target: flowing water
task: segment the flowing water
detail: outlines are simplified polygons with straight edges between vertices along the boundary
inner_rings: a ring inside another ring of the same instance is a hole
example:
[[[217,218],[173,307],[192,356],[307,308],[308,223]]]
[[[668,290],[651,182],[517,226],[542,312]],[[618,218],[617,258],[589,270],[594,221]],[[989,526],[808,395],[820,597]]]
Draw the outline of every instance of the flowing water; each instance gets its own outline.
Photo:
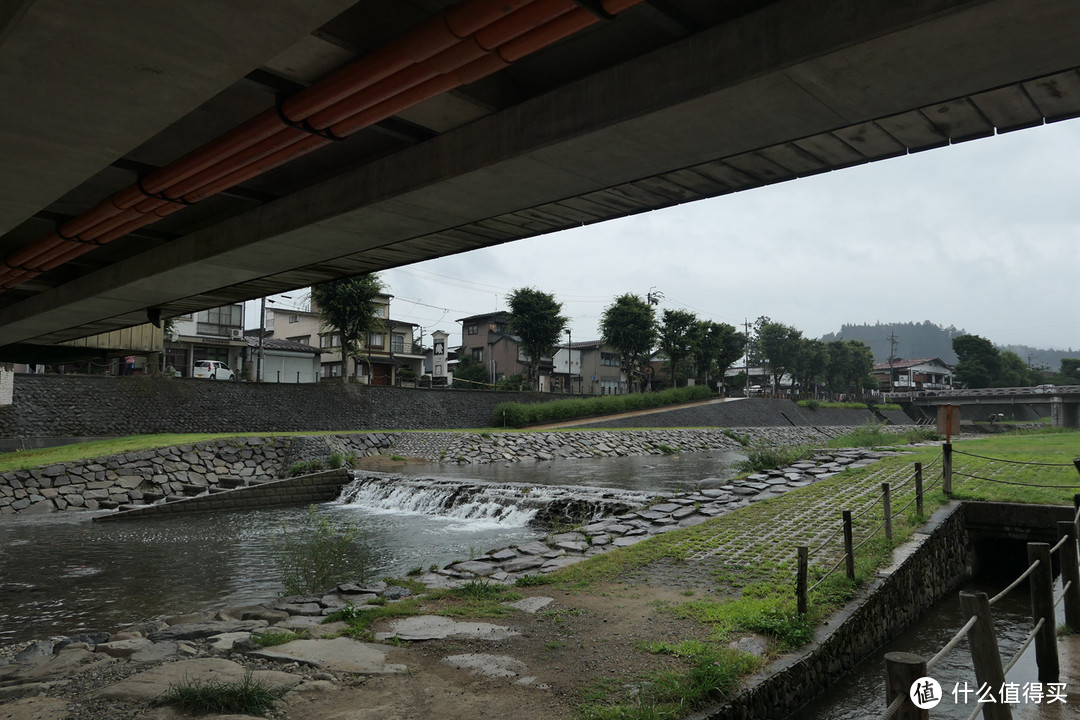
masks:
[[[877,720],[886,709],[884,654],[895,651],[910,652],[929,659],[946,645],[967,620],[961,612],[958,592],[947,595],[921,616],[918,622],[874,653],[806,707],[790,716],[786,720]],[[932,669],[929,676],[938,681],[942,689],[942,702],[929,712],[933,719],[966,720],[976,707],[976,682],[968,643],[964,639]],[[996,604],[992,609],[1002,662],[1007,664],[1019,649],[1031,627],[1030,595],[1026,585],[1022,585]],[[1038,680],[1032,645],[1007,675],[1006,682],[1018,684],[1022,703],[1024,685]],[[976,582],[964,585],[963,590],[986,592],[992,598],[1002,587]],[[965,682],[973,694],[964,699]],[[1057,621],[1063,622],[1063,614]],[[1060,592],[1060,581],[1056,592]]]
[[[96,630],[107,630],[163,614],[195,611],[267,601],[281,590],[272,544],[284,525],[295,525],[306,516],[306,508],[276,509],[94,524],[87,513],[58,513],[47,516],[5,517],[0,522],[0,643]],[[528,523],[545,504],[570,496],[597,499],[624,491],[638,501],[644,494],[691,489],[704,477],[731,477],[731,464],[742,456],[724,450],[666,457],[624,458],[486,466],[407,466],[410,482],[354,488],[342,501],[317,507],[335,523],[354,522],[362,528],[371,576],[400,575],[413,568],[447,564],[495,548],[526,542],[543,534]],[[570,489],[578,485],[602,489],[590,492]],[[416,484],[417,475],[434,480]]]

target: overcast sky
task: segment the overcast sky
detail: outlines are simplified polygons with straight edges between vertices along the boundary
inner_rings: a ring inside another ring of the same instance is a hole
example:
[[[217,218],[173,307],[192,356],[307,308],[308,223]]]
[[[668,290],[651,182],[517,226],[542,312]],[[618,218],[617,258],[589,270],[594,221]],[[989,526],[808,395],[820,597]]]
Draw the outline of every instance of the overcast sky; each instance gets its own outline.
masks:
[[[380,273],[393,295],[392,316],[422,325],[426,337],[439,328],[460,339],[459,318],[506,307],[505,297],[512,289],[529,286],[555,295],[570,318],[574,341],[596,339],[602,310],[623,292],[644,296],[653,287],[665,296],[660,308],[690,309],[700,317],[740,326],[762,315],[797,328],[810,338],[837,331],[845,323],[929,321],[987,337],[997,344],[1023,344],[1045,348],[1080,348],[1080,121],[1073,120],[938,149],[440,259]]]

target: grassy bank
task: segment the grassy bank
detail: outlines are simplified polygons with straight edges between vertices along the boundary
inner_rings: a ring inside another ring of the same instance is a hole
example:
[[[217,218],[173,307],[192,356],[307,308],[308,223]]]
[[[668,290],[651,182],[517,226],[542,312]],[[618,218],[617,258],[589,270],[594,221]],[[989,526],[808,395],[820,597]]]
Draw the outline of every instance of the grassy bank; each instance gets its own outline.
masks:
[[[713,395],[704,385],[649,393],[582,397],[541,403],[524,404],[515,402],[500,403],[496,406],[492,419],[492,426],[517,428],[597,416],[651,409],[688,402],[706,400]]]

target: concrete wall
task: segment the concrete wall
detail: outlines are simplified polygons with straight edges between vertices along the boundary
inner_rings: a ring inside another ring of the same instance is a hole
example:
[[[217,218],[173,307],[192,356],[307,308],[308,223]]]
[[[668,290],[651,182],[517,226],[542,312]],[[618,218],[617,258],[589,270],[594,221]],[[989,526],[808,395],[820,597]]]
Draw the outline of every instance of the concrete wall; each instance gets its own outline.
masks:
[[[183,514],[271,508],[292,505],[329,502],[339,496],[341,488],[351,480],[348,470],[342,468],[328,471],[237,488],[219,493],[137,508],[113,514],[95,516],[94,521],[110,521],[175,516]]]
[[[785,717],[807,703],[858,663],[873,658],[879,647],[915,621],[919,615],[947,593],[956,589],[970,574],[969,541],[961,504],[954,501],[936,512],[927,527],[929,534],[912,554],[884,577],[879,576],[838,616],[833,617],[808,648],[779,660],[750,681],[750,687],[734,696],[730,702],[696,716],[713,720],[772,720]]]
[[[128,377],[103,377],[17,374],[15,381],[13,405],[0,408],[0,437],[109,436],[161,433],[302,431],[349,431],[379,429],[473,428],[487,426],[497,403],[509,400],[529,400],[528,394],[390,388],[330,382],[313,385],[234,383],[146,376]]]

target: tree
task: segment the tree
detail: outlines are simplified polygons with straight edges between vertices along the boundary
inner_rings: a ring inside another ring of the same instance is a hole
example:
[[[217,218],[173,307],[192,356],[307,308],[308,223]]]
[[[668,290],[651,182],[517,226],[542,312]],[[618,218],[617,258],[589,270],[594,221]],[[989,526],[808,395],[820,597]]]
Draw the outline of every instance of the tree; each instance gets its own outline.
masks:
[[[690,356],[690,333],[697,320],[696,316],[692,312],[677,310],[664,310],[659,330],[659,350],[668,357],[670,375],[673,388],[677,387],[678,371],[683,360]]]
[[[853,396],[860,394],[862,389],[868,387],[867,380],[873,370],[873,352],[869,346],[859,340],[834,340],[825,344],[827,356],[824,374],[833,397],[842,394]]]
[[[816,339],[802,338],[797,361],[794,373],[798,384],[803,392],[809,392],[813,393],[813,389],[819,380],[823,378],[828,360],[828,353],[825,344],[820,340]]]
[[[467,387],[483,386],[489,382],[487,369],[484,364],[475,360],[470,355],[463,355],[454,370],[453,377],[455,383],[460,382]]]
[[[384,290],[384,285],[377,275],[365,274],[325,282],[312,286],[311,299],[318,311],[323,328],[335,331],[340,335],[342,346],[342,380],[348,382],[348,359],[358,356],[362,344],[367,345],[366,341],[370,333],[385,332],[384,320],[375,314],[381,306],[376,300]]]
[[[657,336],[654,312],[652,306],[639,296],[627,293],[616,298],[613,304],[604,309],[599,329],[603,343],[613,348],[619,352],[629,380],[631,393],[640,389],[640,380],[643,376],[642,363],[650,354],[656,342]]]
[[[780,382],[783,375],[794,371],[797,366],[802,337],[802,332],[792,327],[780,323],[768,322],[763,322],[758,332],[761,354],[767,362],[773,377],[773,394],[778,394]]]
[[[959,359],[956,369],[956,375],[968,388],[984,388],[991,387],[996,379],[1001,375],[1001,358],[999,352],[988,339],[975,335],[968,334],[954,338],[952,342],[954,351]]]
[[[1061,358],[1060,365],[1059,375],[1064,378],[1063,384],[1080,384],[1080,358]]]
[[[694,324],[689,333],[691,356],[695,366],[697,379],[705,381],[710,373],[717,378],[717,384],[722,385],[725,371],[741,356],[746,344],[745,335],[736,331],[735,327],[728,324],[709,321],[699,321]]]
[[[549,354],[558,343],[569,321],[566,317],[561,315],[562,304],[556,301],[553,295],[531,288],[520,288],[511,292],[507,297],[510,313],[509,324],[511,332],[520,339],[520,349],[529,362],[529,376],[530,386],[538,389],[540,360],[545,354]]]
[[[994,387],[1025,387],[1037,385],[1043,380],[1041,374],[1029,367],[1019,355],[1014,352],[1006,350],[999,353],[1001,369],[1000,375],[994,381]]]

